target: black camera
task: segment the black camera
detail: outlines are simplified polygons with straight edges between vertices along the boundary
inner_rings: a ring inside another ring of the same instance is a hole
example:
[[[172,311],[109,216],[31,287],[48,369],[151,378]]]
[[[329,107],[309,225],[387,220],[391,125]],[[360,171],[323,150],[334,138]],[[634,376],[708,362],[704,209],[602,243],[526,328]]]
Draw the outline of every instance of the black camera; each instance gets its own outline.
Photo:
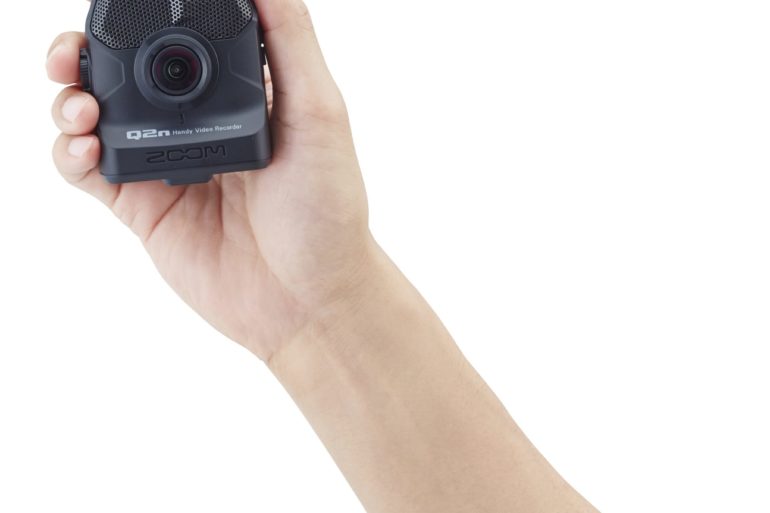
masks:
[[[214,174],[265,168],[270,163],[272,152],[264,78],[265,48],[256,10],[250,0],[92,0],[85,31],[90,47],[81,50],[80,70],[83,89],[92,93],[99,103],[101,111],[97,132],[102,144],[101,174],[111,183],[163,180],[172,185],[208,182]]]

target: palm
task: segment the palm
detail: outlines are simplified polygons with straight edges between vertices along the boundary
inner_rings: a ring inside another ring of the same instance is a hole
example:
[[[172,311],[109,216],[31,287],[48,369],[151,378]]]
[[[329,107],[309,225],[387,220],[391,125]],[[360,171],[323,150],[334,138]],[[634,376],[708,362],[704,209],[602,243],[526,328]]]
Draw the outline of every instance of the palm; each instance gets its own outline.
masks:
[[[323,116],[305,119],[301,131],[282,121],[280,112],[274,112],[272,126],[276,145],[273,163],[263,171],[218,175],[209,184],[172,188],[158,182],[123,185],[115,199],[113,209],[141,238],[162,275],[183,299],[226,335],[240,341],[259,354],[270,354],[273,345],[290,337],[303,323],[305,314],[332,300],[335,292],[323,283],[339,283],[352,266],[351,255],[361,254],[356,247],[364,242],[366,231],[366,201],[346,122]]]
[[[65,178],[103,201],[140,237],[163,276],[184,299],[217,328],[266,359],[329,302],[345,292],[370,243],[365,195],[342,99],[324,63],[308,16],[301,3],[277,3],[263,6],[262,17],[276,85],[268,84],[268,97],[276,92],[276,103],[270,117],[274,146],[273,162],[267,170],[218,176],[208,184],[173,188],[157,182],[112,186],[98,174],[99,144],[94,134],[99,114],[97,102],[74,85],[63,90],[54,104],[54,119],[62,132],[54,147],[54,159]],[[70,84],[78,80],[79,49],[87,44],[83,33],[65,33],[55,41],[48,59],[48,74],[59,83]]]

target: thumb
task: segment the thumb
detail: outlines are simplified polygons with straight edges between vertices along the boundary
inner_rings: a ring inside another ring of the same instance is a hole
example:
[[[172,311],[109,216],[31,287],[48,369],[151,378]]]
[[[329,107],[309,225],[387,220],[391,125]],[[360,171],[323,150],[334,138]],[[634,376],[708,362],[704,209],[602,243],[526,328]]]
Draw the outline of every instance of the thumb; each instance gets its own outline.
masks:
[[[318,42],[308,9],[303,0],[255,0],[264,33],[270,71],[277,103],[281,103],[281,110],[287,110],[319,102],[326,103],[337,98],[339,93],[328,69]]]

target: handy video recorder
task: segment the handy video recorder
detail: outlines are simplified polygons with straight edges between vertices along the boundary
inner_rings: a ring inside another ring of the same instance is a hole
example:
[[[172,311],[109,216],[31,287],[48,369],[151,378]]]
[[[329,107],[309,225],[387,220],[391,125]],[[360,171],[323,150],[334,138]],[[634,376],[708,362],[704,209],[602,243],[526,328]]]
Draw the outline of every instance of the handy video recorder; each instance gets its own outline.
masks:
[[[101,173],[112,184],[161,179],[172,186],[208,182],[214,174],[265,168],[270,163],[272,152],[264,78],[265,50],[257,13],[250,0],[93,0],[86,25],[88,48],[80,50],[81,87],[94,95],[100,106],[100,118],[97,130],[102,150]]]

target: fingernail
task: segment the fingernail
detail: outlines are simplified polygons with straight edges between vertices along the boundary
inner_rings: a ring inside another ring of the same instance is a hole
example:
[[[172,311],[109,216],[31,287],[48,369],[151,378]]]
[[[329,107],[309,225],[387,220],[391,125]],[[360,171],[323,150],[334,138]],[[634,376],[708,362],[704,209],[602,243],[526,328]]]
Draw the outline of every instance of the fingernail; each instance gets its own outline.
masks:
[[[73,96],[66,100],[62,106],[61,111],[63,118],[71,123],[75,121],[82,111],[88,99],[81,96]]]
[[[56,46],[52,48],[47,57],[47,62],[50,62],[55,55],[60,52],[64,49],[64,44],[61,43]]]
[[[90,137],[77,137],[72,140],[68,146],[68,150],[69,154],[73,157],[78,158],[82,157],[90,148],[93,143],[93,139]]]

